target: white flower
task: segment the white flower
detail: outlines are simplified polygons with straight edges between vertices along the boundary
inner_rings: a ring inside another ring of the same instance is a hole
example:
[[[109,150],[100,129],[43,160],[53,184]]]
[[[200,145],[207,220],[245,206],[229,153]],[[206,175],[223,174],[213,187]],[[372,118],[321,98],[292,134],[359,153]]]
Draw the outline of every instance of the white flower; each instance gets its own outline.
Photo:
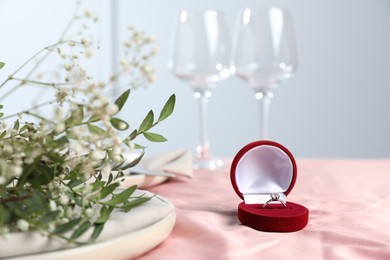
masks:
[[[113,140],[114,145],[118,145],[117,146],[121,145],[122,141],[120,137],[119,136],[115,136],[112,138]]]
[[[157,48],[153,48],[150,53],[151,56],[156,55],[159,51],[159,49]]]
[[[90,218],[95,214],[94,210],[91,208],[89,208],[85,210],[85,215]]]
[[[57,133],[58,134],[63,132],[65,129],[65,125],[64,123],[61,123],[57,124],[54,130],[56,134]]]
[[[4,176],[0,176],[0,185],[4,185],[6,182],[6,178]]]
[[[101,160],[102,159],[106,156],[106,152],[102,150],[98,149],[93,151],[92,151],[91,155],[91,159],[95,161]]]
[[[72,68],[72,66],[68,64],[65,64],[64,67],[66,71],[70,71]]]
[[[101,172],[103,175],[109,175],[111,172],[111,166],[108,164],[106,164],[102,167]]]
[[[112,158],[113,161],[117,163],[123,162],[122,161],[122,157],[119,155],[114,155]]]
[[[106,111],[108,115],[112,116],[113,115],[117,113],[119,109],[117,105],[115,104],[109,104],[107,107]]]
[[[154,75],[149,75],[147,79],[149,83],[152,83],[156,81],[156,76]]]
[[[55,211],[57,208],[57,204],[54,202],[56,201],[50,200],[49,205],[50,211]]]
[[[18,177],[22,174],[23,170],[21,166],[15,165],[11,165],[13,166],[10,166],[9,170],[12,175],[16,177]]]
[[[151,65],[147,64],[145,65],[144,65],[139,69],[145,74],[149,74],[153,72],[153,69]]]
[[[121,59],[120,61],[120,65],[121,65],[124,71],[129,71],[130,69],[130,65],[126,59]]]
[[[59,199],[60,204],[64,205],[68,204],[69,200],[69,198],[66,194],[62,194]]]
[[[5,145],[3,148],[3,152],[6,153],[10,154],[13,153],[13,147],[10,145]]]
[[[88,41],[86,37],[82,37],[81,39],[81,43],[86,46],[88,43]]]
[[[24,232],[28,231],[29,227],[29,223],[25,220],[23,219],[19,219],[17,222],[17,226],[20,231]]]

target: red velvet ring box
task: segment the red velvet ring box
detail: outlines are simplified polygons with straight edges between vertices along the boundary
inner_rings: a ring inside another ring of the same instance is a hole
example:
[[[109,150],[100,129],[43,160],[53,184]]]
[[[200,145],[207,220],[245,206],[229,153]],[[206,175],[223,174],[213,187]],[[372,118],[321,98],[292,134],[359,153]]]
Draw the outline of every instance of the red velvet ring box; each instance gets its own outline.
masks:
[[[238,205],[238,218],[242,224],[261,231],[278,232],[291,232],[303,229],[308,224],[309,211],[306,207],[292,202],[286,202],[286,207],[279,201],[271,201],[271,194],[277,195],[281,200],[285,202],[288,195],[293,188],[297,177],[297,168],[295,160],[291,153],[282,145],[272,141],[264,140],[260,140],[247,145],[240,150],[233,160],[231,168],[231,181],[234,189],[240,198],[245,200]],[[262,206],[268,201],[266,207]]]

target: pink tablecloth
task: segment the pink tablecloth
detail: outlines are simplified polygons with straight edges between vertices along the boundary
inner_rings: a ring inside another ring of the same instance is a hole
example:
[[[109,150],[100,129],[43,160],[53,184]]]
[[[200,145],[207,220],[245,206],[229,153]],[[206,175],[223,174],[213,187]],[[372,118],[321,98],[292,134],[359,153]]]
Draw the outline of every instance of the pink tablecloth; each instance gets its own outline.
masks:
[[[237,206],[240,200],[233,190],[230,183],[229,168],[214,172],[198,171],[194,173],[194,178],[189,181],[173,180],[150,190],[167,198],[177,206],[177,220],[175,228],[169,238],[156,248],[140,258],[144,260],[151,259],[277,259],[390,259],[390,160],[298,160],[298,176],[296,184],[287,200],[306,206],[310,211],[309,223],[305,229],[294,233],[274,233],[260,232],[240,224],[236,216]]]

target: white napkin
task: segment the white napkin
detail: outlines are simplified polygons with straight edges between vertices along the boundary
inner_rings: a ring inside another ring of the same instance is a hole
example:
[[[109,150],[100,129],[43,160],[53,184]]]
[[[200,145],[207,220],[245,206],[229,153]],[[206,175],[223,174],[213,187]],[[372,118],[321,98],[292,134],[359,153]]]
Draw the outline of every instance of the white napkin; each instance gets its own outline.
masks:
[[[181,150],[172,151],[151,156],[142,159],[138,166],[143,167],[146,171],[150,170],[151,172],[156,171],[164,172],[168,173],[172,173],[176,175],[176,177],[182,177],[191,178],[193,174],[192,156],[190,151],[186,149],[179,149]],[[138,185],[138,188],[145,189],[162,183],[168,180],[170,177],[161,176],[141,175],[129,175],[124,178],[123,186]]]

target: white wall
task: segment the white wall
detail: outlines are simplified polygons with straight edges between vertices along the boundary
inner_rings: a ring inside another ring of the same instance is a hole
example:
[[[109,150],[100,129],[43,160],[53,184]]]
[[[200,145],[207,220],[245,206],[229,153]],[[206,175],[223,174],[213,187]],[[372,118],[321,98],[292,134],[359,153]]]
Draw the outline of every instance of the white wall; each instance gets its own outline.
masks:
[[[122,114],[133,126],[137,125],[150,108],[159,109],[172,92],[177,94],[177,105],[174,115],[155,130],[170,139],[165,144],[148,144],[150,154],[182,147],[193,149],[197,143],[197,110],[196,103],[188,86],[171,75],[166,66],[169,56],[169,46],[175,15],[182,9],[217,9],[226,13],[232,34],[238,10],[245,7],[281,6],[290,9],[293,16],[299,54],[299,67],[294,77],[284,82],[276,92],[271,108],[270,121],[270,138],[284,144],[298,157],[390,157],[390,89],[388,77],[390,54],[390,2],[386,0],[302,1],[259,1],[253,0],[237,1],[145,0],[141,1],[123,0],[119,2],[122,34],[128,24],[132,24],[154,36],[159,43],[160,53],[154,62],[158,75],[158,81],[147,89],[133,94],[127,114]],[[60,0],[0,0],[0,58],[6,62],[8,70],[0,74],[1,79],[39,47],[55,39],[71,14],[74,1]],[[256,139],[258,130],[257,104],[247,83],[232,76],[219,84],[210,102],[209,115],[210,138],[213,153],[219,156],[232,156],[245,144]],[[91,10],[97,8],[104,24],[98,33],[103,39],[102,47],[109,47],[109,1],[94,1],[82,1]],[[102,62],[97,70],[104,75],[111,68],[108,62]],[[109,51],[102,53],[102,61],[109,59]]]

